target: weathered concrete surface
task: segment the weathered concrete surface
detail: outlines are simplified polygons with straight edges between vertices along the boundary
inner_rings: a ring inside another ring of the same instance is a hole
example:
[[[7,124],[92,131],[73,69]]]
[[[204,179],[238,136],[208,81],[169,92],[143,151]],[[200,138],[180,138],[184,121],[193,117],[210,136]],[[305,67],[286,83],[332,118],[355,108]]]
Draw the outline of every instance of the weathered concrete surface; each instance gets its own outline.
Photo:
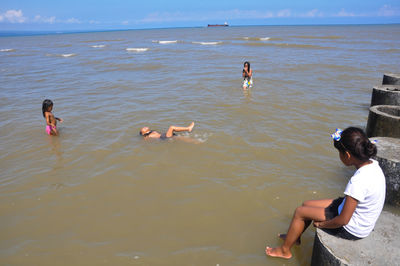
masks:
[[[386,105],[378,105],[370,107],[369,112],[368,120],[366,129],[366,133],[368,137],[373,137],[377,136],[388,137],[400,138],[400,106]]]
[[[380,105],[395,105],[400,106],[400,85],[380,85],[382,86],[377,86],[373,87],[372,95],[371,100],[371,106]]]
[[[378,161],[385,175],[386,181],[386,197],[385,202],[389,204],[394,205],[400,206],[400,139],[384,137],[374,137],[369,139],[376,142],[375,144],[377,147],[378,152],[374,159]],[[400,264],[400,258],[399,261]]]
[[[367,237],[363,239],[355,241],[347,240],[335,237],[317,228],[314,242],[311,266],[330,265],[399,265],[400,261],[399,257],[400,253],[400,217],[386,211],[383,211],[376,224],[374,231]]]
[[[382,85],[399,85],[400,83],[400,74],[386,73],[385,73],[383,77]]]

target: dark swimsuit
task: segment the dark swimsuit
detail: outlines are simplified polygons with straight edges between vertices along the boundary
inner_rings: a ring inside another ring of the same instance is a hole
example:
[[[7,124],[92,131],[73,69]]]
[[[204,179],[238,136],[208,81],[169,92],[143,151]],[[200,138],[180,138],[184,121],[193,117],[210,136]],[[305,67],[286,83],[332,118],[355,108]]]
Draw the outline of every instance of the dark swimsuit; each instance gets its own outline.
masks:
[[[177,135],[174,133],[173,134],[171,137],[167,137],[165,132],[164,134],[163,132],[159,138],[159,139],[164,140],[171,138],[175,136]],[[141,136],[146,137],[147,137],[155,131],[152,130],[147,133]]]
[[[358,237],[353,235],[346,230],[342,227],[338,227],[340,228],[329,229],[325,228],[320,229],[324,231],[331,235],[333,235],[337,237],[349,240],[357,240],[362,239]],[[343,202],[344,198],[345,197],[340,197],[334,200],[333,200],[331,204],[326,208],[325,209],[325,215],[327,220],[330,220],[339,215],[338,210],[339,205]]]
[[[177,135],[174,133],[173,134],[171,137],[167,137],[166,134],[167,133],[162,133],[164,134],[161,134],[160,138],[161,140],[165,140],[173,137]]]

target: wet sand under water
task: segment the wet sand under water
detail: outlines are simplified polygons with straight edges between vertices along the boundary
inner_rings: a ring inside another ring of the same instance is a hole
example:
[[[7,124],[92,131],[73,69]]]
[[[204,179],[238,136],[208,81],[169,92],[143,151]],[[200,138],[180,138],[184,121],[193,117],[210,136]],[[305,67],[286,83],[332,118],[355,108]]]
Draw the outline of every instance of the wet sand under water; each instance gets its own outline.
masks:
[[[286,231],[294,209],[305,200],[336,197],[342,194],[348,179],[355,171],[342,165],[329,137],[336,127],[365,126],[372,87],[380,82],[384,72],[399,72],[400,25],[381,26],[346,26],[230,27],[226,29],[171,29],[35,36],[0,37],[0,118],[0,141],[2,149],[0,159],[0,263],[7,265],[98,265],[107,264],[126,265],[310,265],[314,230],[306,231],[301,247],[293,247],[294,257],[288,261],[266,258],[264,251],[266,245],[274,246],[280,244],[277,234]],[[199,144],[182,141],[145,141],[137,135],[142,126],[165,132],[169,125],[185,126],[192,121],[197,122],[193,132],[182,137],[195,139]],[[64,123],[59,125],[60,137],[48,137],[45,132],[45,122],[41,113],[41,103],[47,97],[54,101],[54,115],[64,118]],[[254,87],[245,93],[241,88],[241,71],[244,60],[250,61],[254,71]],[[127,48],[149,48],[145,50],[127,50]]]

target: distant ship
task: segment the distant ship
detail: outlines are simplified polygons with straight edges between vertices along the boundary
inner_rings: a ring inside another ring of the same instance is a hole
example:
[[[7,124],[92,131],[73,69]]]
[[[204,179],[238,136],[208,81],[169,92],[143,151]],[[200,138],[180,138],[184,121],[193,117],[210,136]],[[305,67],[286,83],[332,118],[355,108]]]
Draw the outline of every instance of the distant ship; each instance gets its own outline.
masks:
[[[227,22],[223,23],[225,24],[208,24],[208,27],[225,27],[229,26]]]

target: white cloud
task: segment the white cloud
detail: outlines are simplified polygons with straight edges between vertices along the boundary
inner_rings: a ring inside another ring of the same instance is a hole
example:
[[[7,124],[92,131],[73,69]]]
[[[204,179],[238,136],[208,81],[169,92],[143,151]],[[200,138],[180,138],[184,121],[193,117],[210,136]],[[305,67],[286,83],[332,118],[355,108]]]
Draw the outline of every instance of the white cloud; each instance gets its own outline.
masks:
[[[291,17],[292,15],[291,10],[287,9],[285,9],[277,12],[276,17]]]
[[[148,14],[146,17],[138,21],[140,23],[168,22],[175,21],[199,21],[222,20],[245,19],[260,19],[283,18],[302,18],[325,17],[325,14],[317,9],[313,9],[302,13],[298,13],[294,12],[290,9],[286,9],[275,11],[263,10],[245,10],[233,9],[231,10],[219,11],[211,12],[200,14],[193,12],[187,12],[183,13],[179,12],[156,12]]]
[[[39,15],[36,15],[33,20],[33,22],[42,23],[47,23],[52,24],[56,22],[56,18],[55,16],[49,17],[43,17]]]
[[[380,9],[373,12],[360,13],[350,12],[347,11],[343,8],[338,12],[334,14],[330,15],[333,17],[391,17],[400,16],[400,9],[396,7],[393,7],[389,5],[385,5],[380,8]]]
[[[149,14],[142,19],[135,22],[138,23],[144,23],[189,21],[204,21],[208,22],[213,21],[226,21],[238,19],[262,19],[285,18],[325,18],[334,17],[338,18],[353,17],[372,17],[383,16],[387,17],[400,16],[400,8],[393,7],[389,5],[385,5],[375,12],[363,13],[355,11],[349,11],[343,8],[336,12],[324,12],[318,9],[307,10],[303,12],[299,12],[289,9],[285,9],[273,11],[267,10],[243,10],[237,9],[209,12],[200,14],[196,12],[155,12]]]
[[[336,12],[324,12],[318,9],[313,9],[302,12],[297,12],[291,9],[285,9],[272,11],[270,10],[244,10],[236,9],[216,11],[204,13],[190,12],[154,12],[149,14],[142,19],[134,21],[137,23],[154,23],[188,21],[204,21],[208,22],[217,21],[226,21],[240,19],[250,19],[297,18],[325,18],[366,17],[376,17],[383,16],[387,17],[400,16],[400,8],[393,7],[389,5],[383,5],[380,9],[373,12],[365,12],[349,11],[344,8]]]
[[[275,13],[270,11],[245,10],[233,9],[234,10],[218,11],[205,13],[201,14],[194,12],[154,12],[149,14],[137,22],[146,23],[162,22],[183,21],[200,21],[221,20],[238,19],[247,19],[251,18],[254,19],[265,18],[288,17],[291,15],[291,11],[286,9],[287,10],[282,10]]]
[[[289,17],[294,16],[294,15],[290,9],[278,10],[280,11],[274,12],[270,11],[250,10],[245,10],[233,9],[235,10],[220,11],[213,13],[208,14],[207,19],[220,19],[224,18],[229,19],[250,19],[248,18],[257,19],[278,18]],[[189,16],[192,17],[194,16]]]
[[[391,17],[400,15],[400,11],[399,9],[395,7],[391,7],[390,5],[385,5],[381,7],[378,12],[378,16]]]
[[[346,10],[342,8],[339,12],[333,15],[335,17],[354,17],[358,15],[355,15],[355,14],[351,12],[347,12]]]
[[[274,17],[274,13],[270,11],[266,11],[262,16],[264,18],[273,18]]]
[[[27,19],[27,18],[23,16],[22,10],[9,10],[4,13],[0,14],[0,22],[4,22],[2,21],[13,23],[22,23],[26,21]]]
[[[162,22],[179,21],[183,21],[190,20],[190,15],[189,17],[183,16],[184,15],[178,12],[171,13],[169,12],[154,12],[149,14],[139,22]]]
[[[129,23],[129,21],[127,20],[123,21],[120,23],[123,25],[128,25]]]
[[[316,17],[324,17],[324,14],[317,9],[312,9],[314,10],[311,10],[303,14],[299,15],[301,17],[311,18]]]
[[[81,22],[81,21],[75,18],[70,18],[66,20],[65,23],[72,24],[80,24]]]
[[[57,23],[76,24],[81,24],[82,22],[78,19],[74,18],[70,18],[65,20],[56,19],[56,17],[55,16],[49,17],[43,17],[39,15],[36,15],[32,21],[32,22],[41,23],[47,23],[52,24]],[[92,24],[97,24],[100,22],[91,20],[89,23]]]

